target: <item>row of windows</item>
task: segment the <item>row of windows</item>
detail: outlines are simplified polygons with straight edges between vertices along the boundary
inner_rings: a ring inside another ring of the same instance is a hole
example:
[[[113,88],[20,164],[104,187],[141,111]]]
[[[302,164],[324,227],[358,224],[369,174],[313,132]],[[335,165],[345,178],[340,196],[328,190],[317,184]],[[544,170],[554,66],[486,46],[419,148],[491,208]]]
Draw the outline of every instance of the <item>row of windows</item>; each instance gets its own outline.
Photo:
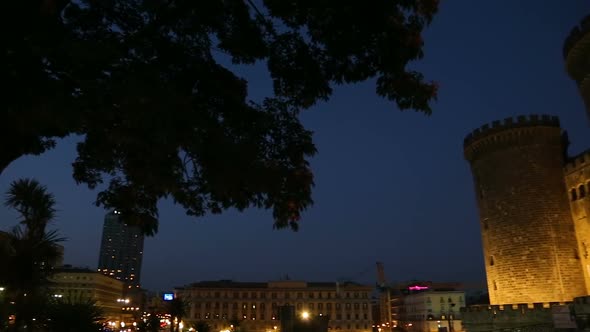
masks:
[[[444,298],[444,297],[440,297],[440,303],[444,303],[446,302],[450,303],[454,301],[449,297],[446,301]],[[432,302],[430,297],[427,297],[426,299],[426,303],[430,303]],[[462,303],[463,302],[463,298],[461,295],[458,299],[458,301]]]
[[[69,283],[56,283],[56,286],[60,287],[77,288],[83,288],[96,287],[96,284],[92,283],[91,284],[85,283],[73,283],[67,282]]]
[[[273,316],[278,314],[278,308],[275,308],[271,310],[260,309],[262,310],[250,309],[240,309],[242,310],[234,309],[236,310],[228,309],[221,309],[226,313],[228,312],[233,315],[254,315],[258,314],[263,315],[266,313],[271,313]],[[317,309],[320,312],[327,314],[335,314],[340,315],[343,311],[328,309]],[[348,315],[354,314],[356,316],[362,315],[367,316],[369,311],[344,311],[345,314]],[[199,312],[204,314],[211,309],[207,308],[204,309],[200,308],[193,308],[193,312]],[[219,309],[214,309],[217,315],[219,314]],[[303,307],[298,307],[297,310],[299,311],[303,310]],[[315,311],[316,309],[309,309]]]
[[[363,326],[363,325],[359,324],[356,324],[355,327],[357,330],[362,328],[367,329],[368,329],[368,324],[364,324],[364,325],[364,327],[360,327]],[[334,329],[339,330],[341,329],[341,326],[339,325],[335,325],[334,327],[330,326],[329,325],[328,330]],[[346,327],[346,329],[350,330],[351,328],[351,324],[347,324]],[[342,328],[344,326],[343,324]]]
[[[348,292],[341,294],[334,292],[284,292],[279,293],[275,292],[270,292],[270,298],[273,299],[281,298],[288,299],[292,298],[301,299],[305,298],[312,299],[351,298],[359,299],[360,298],[368,298],[368,292]],[[266,299],[268,292],[233,292],[231,297],[234,299],[242,298],[243,299],[258,299],[256,298]],[[226,299],[230,297],[230,292],[193,292],[193,296],[197,298],[224,298]]]
[[[400,312],[401,314],[414,313],[418,312],[422,312],[422,310],[418,309],[418,311],[416,307],[410,307],[405,310]],[[447,311],[444,304],[441,304],[440,306],[440,310],[435,311],[435,312],[439,312],[442,314],[446,313]],[[429,313],[433,313],[433,309],[427,309],[426,311]],[[454,309],[454,307],[453,306],[449,306],[449,311],[453,311]]]
[[[94,278],[89,276],[75,276],[75,277],[71,275],[63,275],[62,274],[61,279],[65,279],[65,280],[69,279],[74,280],[94,280]]]
[[[445,320],[449,317],[444,312],[439,315],[431,315],[433,314],[425,315],[409,315],[403,320],[411,320],[409,321],[416,320]],[[450,318],[456,319],[460,318],[453,314],[449,313]]]
[[[349,324],[344,325],[337,324],[328,326],[328,330],[339,330],[343,328],[349,329],[349,330],[354,326],[357,330],[362,328],[367,329],[369,328],[368,324],[364,323],[366,324],[353,324],[355,325]],[[215,331],[219,329],[223,329],[227,328],[227,324],[210,324],[209,326]]]
[[[362,329],[368,329],[369,325],[365,323],[366,324],[353,324],[355,325],[349,324],[343,325],[337,324],[328,326],[328,330],[339,330],[343,328],[349,329],[349,330],[354,326],[357,330]],[[218,331],[219,329],[223,329],[222,330],[227,328],[227,324],[225,323],[218,324],[214,323],[210,323],[212,324],[206,324],[214,331]],[[270,326],[266,326],[268,331],[272,328]]]
[[[450,297],[441,296],[437,298],[433,297],[419,298],[409,298],[405,300],[406,305],[407,304],[419,304],[424,303],[429,304],[438,302],[442,304],[447,303],[445,302],[451,303],[455,302],[455,300],[449,296]],[[456,302],[463,303],[463,296],[457,296],[459,297],[455,297],[456,301]],[[494,256],[489,256],[492,257]]]
[[[195,312],[193,316],[194,319],[203,319],[203,318],[207,320],[211,319],[216,320],[227,320],[229,316],[228,313],[210,313],[208,312],[203,314],[199,312]],[[343,315],[339,313],[335,315],[335,320],[343,320],[343,318],[346,320],[368,320],[368,313],[360,314],[347,314]],[[248,315],[244,313],[240,316],[244,320],[265,320],[266,317],[264,313],[259,314],[261,315],[252,314]],[[232,320],[238,320],[238,315],[234,314],[232,317]],[[272,315],[270,319],[272,320],[276,320],[276,315]]]
[[[206,302],[202,303],[200,302],[194,301],[194,305],[197,309],[203,307],[207,309],[212,308],[228,308],[230,303],[226,302]],[[309,309],[315,309],[317,306],[317,309],[321,310],[325,307],[326,309],[331,310],[333,303],[306,303],[305,306]],[[357,309],[361,308],[361,304],[363,309],[368,309],[368,303],[344,303],[344,309],[350,309],[352,308]],[[245,309],[249,308],[256,309],[257,307],[257,303],[252,303],[250,304],[245,302],[241,304],[241,308]],[[239,303],[235,302],[230,305],[234,309],[238,309]],[[341,303],[335,303],[334,305],[336,309],[341,309],[342,305]],[[258,306],[261,309],[265,309],[265,303],[261,302]],[[271,305],[272,308],[278,308],[278,303],[274,302]],[[303,303],[297,303],[297,308],[300,309],[303,307]]]
[[[59,294],[63,294],[68,293],[68,294],[75,293],[90,293],[93,291],[89,290],[85,290],[81,289],[82,290],[74,289],[66,289],[68,290],[61,289],[57,290],[57,289],[53,291]]]
[[[587,191],[586,186],[590,189],[590,183],[589,181],[586,185],[582,184],[579,185],[578,188],[572,188],[570,191],[570,197],[571,201],[575,201],[575,200],[584,198],[586,195]]]

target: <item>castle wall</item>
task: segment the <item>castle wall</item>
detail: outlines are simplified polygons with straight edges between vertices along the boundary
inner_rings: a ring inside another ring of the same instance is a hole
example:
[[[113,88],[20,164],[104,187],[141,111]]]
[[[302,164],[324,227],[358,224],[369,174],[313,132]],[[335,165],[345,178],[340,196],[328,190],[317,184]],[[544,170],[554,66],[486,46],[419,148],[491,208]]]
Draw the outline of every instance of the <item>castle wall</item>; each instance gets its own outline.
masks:
[[[467,136],[464,143],[465,155],[471,166],[479,210],[486,271],[491,304],[531,303],[536,302],[564,302],[586,293],[571,213],[564,184],[563,167],[563,146],[561,138],[561,129],[557,118],[546,116],[521,116],[516,119],[507,119],[503,122],[497,121],[476,130]]]
[[[497,305],[485,305],[471,306],[462,309],[463,325],[463,329],[468,332],[514,331],[527,332],[529,331],[540,332],[546,331],[551,332],[555,331],[550,303],[532,303],[528,304],[507,305],[503,306]]]
[[[568,196],[575,229],[578,246],[578,250],[581,261],[587,293],[590,291],[590,220],[588,216],[590,215],[590,153],[584,153],[570,161],[564,168],[566,189]]]

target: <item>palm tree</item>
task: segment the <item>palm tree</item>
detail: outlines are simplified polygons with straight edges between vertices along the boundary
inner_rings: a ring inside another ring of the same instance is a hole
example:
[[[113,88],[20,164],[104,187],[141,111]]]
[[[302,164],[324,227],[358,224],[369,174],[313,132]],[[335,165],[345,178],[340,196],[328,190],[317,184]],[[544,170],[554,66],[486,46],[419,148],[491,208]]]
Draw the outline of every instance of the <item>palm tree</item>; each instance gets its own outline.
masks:
[[[146,321],[142,322],[140,325],[140,331],[145,332],[159,332],[160,330],[160,319],[157,315],[156,313],[152,312],[148,317]]]
[[[48,301],[47,291],[48,277],[52,272],[51,266],[62,254],[58,243],[65,239],[58,237],[57,231],[46,231],[46,227],[52,220],[55,214],[55,200],[45,187],[34,180],[25,179],[14,181],[6,195],[5,205],[18,211],[20,215],[20,225],[14,227],[11,232],[2,232],[0,239],[0,266],[10,266],[10,269],[0,269],[0,286],[5,288],[4,300],[14,303],[11,309],[16,316],[15,325],[17,329],[27,325],[31,331],[33,322],[40,322],[44,310]]]
[[[20,223],[26,227],[27,236],[34,238],[40,238],[44,234],[47,224],[51,222],[55,216],[55,199],[53,195],[47,192],[47,188],[34,179],[18,179],[12,183],[6,195],[5,202],[5,206],[15,209],[21,216]]]
[[[16,317],[16,328],[26,325],[31,326],[33,321],[39,322],[48,300],[48,278],[52,271],[46,262],[54,261],[62,254],[57,244],[64,239],[58,237],[55,231],[45,233],[41,238],[37,240],[27,237],[22,229],[17,226],[11,232],[3,234],[0,256],[0,266],[10,266],[10,269],[0,269],[0,284],[4,289],[5,295],[3,299],[8,302],[13,302],[11,308]]]
[[[210,325],[203,321],[199,321],[195,324],[194,328],[196,331],[197,332],[210,332],[211,330]]]
[[[48,332],[97,332],[102,330],[102,326],[101,322],[103,318],[102,312],[93,300],[79,301],[73,301],[69,299],[65,300],[59,299],[49,305],[47,312],[47,328]]]
[[[171,321],[170,330],[172,332],[178,332],[180,323],[182,318],[186,316],[188,307],[188,303],[180,298],[176,297],[170,301],[168,301],[167,308],[168,313],[171,315],[170,320]],[[176,320],[176,325],[175,323]]]

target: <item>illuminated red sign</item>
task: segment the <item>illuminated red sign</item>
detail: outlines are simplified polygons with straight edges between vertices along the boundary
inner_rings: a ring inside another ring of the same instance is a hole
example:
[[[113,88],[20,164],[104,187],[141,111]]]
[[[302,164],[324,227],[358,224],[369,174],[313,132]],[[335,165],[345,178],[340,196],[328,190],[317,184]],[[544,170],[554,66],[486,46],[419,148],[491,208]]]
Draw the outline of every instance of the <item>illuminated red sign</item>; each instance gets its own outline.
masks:
[[[408,289],[412,291],[421,290],[426,290],[430,288],[427,286],[422,286],[416,285],[414,286],[409,286]]]

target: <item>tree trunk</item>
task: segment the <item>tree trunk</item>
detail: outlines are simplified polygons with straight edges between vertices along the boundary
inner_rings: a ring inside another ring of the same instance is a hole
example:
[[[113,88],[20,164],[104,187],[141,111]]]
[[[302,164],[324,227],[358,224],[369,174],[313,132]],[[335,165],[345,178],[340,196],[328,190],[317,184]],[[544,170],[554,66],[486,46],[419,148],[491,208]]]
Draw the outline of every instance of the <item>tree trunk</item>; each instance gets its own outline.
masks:
[[[175,332],[179,332],[180,330],[180,323],[182,319],[182,317],[180,316],[177,317],[177,322],[175,330]]]

